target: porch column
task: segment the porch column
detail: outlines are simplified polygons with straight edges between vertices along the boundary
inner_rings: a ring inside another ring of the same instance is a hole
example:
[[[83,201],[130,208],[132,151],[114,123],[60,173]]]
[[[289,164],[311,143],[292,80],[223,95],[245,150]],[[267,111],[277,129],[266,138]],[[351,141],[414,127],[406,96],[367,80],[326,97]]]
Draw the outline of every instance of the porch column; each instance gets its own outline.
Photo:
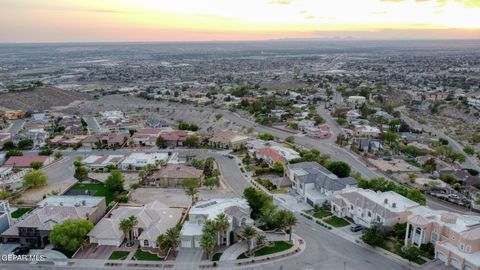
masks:
[[[418,227],[413,226],[413,230],[411,240],[411,244],[414,245],[415,238],[416,234],[416,228]]]
[[[423,227],[421,230],[419,243],[418,244],[418,248],[420,248],[420,246],[421,246],[423,242],[424,232],[425,229]]]
[[[409,233],[411,225],[408,222],[407,224],[405,236],[404,242],[404,246],[408,246]]]

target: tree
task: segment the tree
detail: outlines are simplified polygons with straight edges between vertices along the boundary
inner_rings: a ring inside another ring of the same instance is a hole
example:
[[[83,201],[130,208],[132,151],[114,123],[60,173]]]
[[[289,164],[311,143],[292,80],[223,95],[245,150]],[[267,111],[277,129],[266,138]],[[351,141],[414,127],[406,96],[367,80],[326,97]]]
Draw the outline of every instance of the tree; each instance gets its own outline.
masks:
[[[63,154],[60,152],[55,152],[54,156],[55,160],[58,160],[63,157]]]
[[[203,174],[206,176],[212,176],[212,175],[214,168],[214,158],[210,157],[206,158],[208,159],[205,159],[203,170]]]
[[[389,131],[387,132],[382,133],[382,138],[385,142],[390,143],[394,142],[398,140],[399,136],[398,134],[394,132]]]
[[[297,128],[298,130],[298,123],[294,121],[292,121],[288,123],[288,126],[291,128],[296,130]]]
[[[191,147],[198,147],[200,142],[200,138],[199,137],[195,135],[192,135],[187,137],[185,142],[186,146]]]
[[[5,154],[5,158],[8,159],[9,157],[16,156],[23,156],[23,152],[19,150],[14,149],[7,151],[7,153]]]
[[[206,177],[204,181],[204,185],[207,187],[211,188],[209,189],[212,190],[213,188],[214,187],[219,186],[219,178],[216,176],[212,176],[210,177]]]
[[[247,201],[249,205],[252,210],[251,213],[251,217],[255,219],[259,217],[261,214],[261,210],[264,206],[265,205],[269,203],[272,203],[272,199],[266,194],[252,187],[251,187],[244,189],[243,196]]]
[[[80,182],[82,182],[88,180],[88,173],[89,173],[88,169],[82,166],[75,168],[74,177],[75,178]]]
[[[116,170],[113,170],[106,180],[106,182],[105,183],[108,190],[120,192],[124,190],[124,181],[125,183],[124,177],[122,173]]]
[[[417,247],[413,246],[410,246],[410,247],[403,249],[401,253],[403,258],[407,259],[409,262],[410,264],[413,260],[414,262],[420,255],[420,251]]]
[[[415,173],[411,172],[409,173],[407,173],[407,177],[410,183],[413,183],[411,184],[415,183],[415,182],[417,175]]]
[[[289,136],[285,138],[285,141],[289,143],[294,143],[294,137],[293,136]]]
[[[336,119],[336,122],[341,126],[343,126],[347,124],[348,123],[347,119],[339,117],[339,118]]]
[[[127,218],[125,218],[121,220],[119,224],[119,228],[124,234],[128,245],[131,241],[130,240],[130,235],[131,237],[130,231],[133,227],[129,219]]]
[[[325,123],[325,122],[324,118],[319,115],[315,115],[313,118],[316,124],[317,125]]]
[[[348,164],[342,161],[331,161],[333,162],[328,162],[327,167],[327,169],[333,173],[340,178],[347,177],[350,175],[351,168],[350,167]]]
[[[362,234],[362,239],[365,243],[374,247],[380,245],[384,242],[385,238],[385,234],[384,233],[379,226],[379,225],[376,224],[365,230],[363,236]]]
[[[50,156],[53,152],[51,148],[47,146],[48,147],[44,147],[39,151],[39,155],[48,156]]]
[[[445,174],[441,176],[441,180],[445,182],[446,183],[451,184],[455,184],[457,182],[457,178],[452,174],[448,173],[446,174]]]
[[[397,224],[393,225],[390,233],[396,238],[399,240],[403,240],[405,236],[405,233],[407,225],[406,223],[395,223]]]
[[[274,171],[280,173],[282,173],[283,175],[284,171],[284,165],[280,162],[276,161],[275,163],[274,161],[273,167],[272,165]]]
[[[21,149],[31,149],[33,147],[34,143],[32,140],[28,139],[25,139],[18,142],[18,147]]]
[[[57,246],[67,251],[73,252],[79,248],[85,241],[87,235],[89,231],[93,228],[93,224],[89,221],[84,219],[66,219],[63,223],[54,225],[53,229],[49,235],[49,241],[53,243]]]
[[[176,226],[168,229],[165,233],[158,236],[156,241],[158,245],[162,252],[167,253],[169,249],[172,249],[174,253],[175,252],[180,243],[180,238],[181,226],[182,225],[178,224]]]
[[[266,133],[262,133],[264,134],[258,134],[257,137],[259,139],[267,141],[274,140],[274,136],[272,134]]]
[[[163,149],[167,147],[167,144],[165,140],[162,136],[159,136],[156,140],[156,146],[159,148]]]
[[[247,245],[248,245],[247,249],[247,253],[250,253],[252,246],[252,239],[256,237],[257,236],[257,232],[252,226],[248,225],[246,225],[241,235],[241,237],[247,241]]]
[[[223,244],[223,235],[224,235],[226,230],[230,227],[230,224],[227,217],[224,213],[221,213],[217,215],[215,219],[215,225],[217,232],[218,237],[217,240],[218,244],[221,245]]]
[[[465,146],[463,150],[466,154],[470,155],[474,155],[475,153],[475,152],[474,148],[470,146],[466,146],[466,148]]]
[[[431,173],[435,171],[436,169],[436,162],[434,158],[430,158],[422,164],[422,171],[425,172]]]
[[[453,152],[447,157],[453,162],[458,161],[460,163],[464,163],[466,160],[466,156],[459,152]]]
[[[216,244],[215,236],[213,234],[209,233],[203,233],[200,240],[200,246],[207,256],[207,258],[210,258],[210,254],[211,252],[214,248]]]
[[[293,226],[294,226],[299,222],[293,213],[293,212],[286,210],[279,210],[284,212],[282,224],[284,224],[285,227],[288,227],[289,235],[289,241],[292,242],[292,236]]]
[[[30,163],[30,167],[35,170],[36,170],[40,169],[43,165],[43,162],[33,161],[35,162]]]
[[[24,175],[23,181],[23,185],[27,187],[33,187],[42,186],[47,184],[47,177],[42,170],[32,170]]]

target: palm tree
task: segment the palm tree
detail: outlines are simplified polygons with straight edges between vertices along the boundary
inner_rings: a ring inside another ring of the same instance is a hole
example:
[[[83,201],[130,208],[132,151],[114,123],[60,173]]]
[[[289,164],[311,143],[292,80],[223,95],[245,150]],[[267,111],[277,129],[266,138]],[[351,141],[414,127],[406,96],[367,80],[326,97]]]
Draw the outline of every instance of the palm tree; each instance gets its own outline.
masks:
[[[257,248],[259,246],[261,246],[265,244],[267,240],[266,236],[262,234],[258,234],[256,238],[256,244]]]
[[[169,242],[168,242],[165,234],[162,234],[157,237],[156,242],[159,248],[163,253],[167,253],[170,248]]]
[[[242,238],[246,240],[247,240],[248,249],[247,253],[250,253],[252,244],[251,245],[251,241],[255,236],[256,238],[257,233],[255,229],[252,226],[248,225],[244,228],[244,229],[242,233]]]
[[[191,197],[192,202],[192,206],[194,204],[196,196],[196,193],[197,195],[199,191],[196,187],[190,186],[185,189],[185,193],[186,195]]]
[[[203,233],[200,240],[200,245],[204,252],[206,252],[207,256],[207,258],[210,258],[210,253],[214,248],[217,243],[216,242],[214,234],[207,232],[205,233]]]
[[[130,215],[128,219],[130,223],[130,233],[134,234],[133,233],[133,229],[138,223],[138,219],[134,215]],[[130,237],[131,243],[129,244],[133,244],[133,234],[131,238]]]
[[[131,242],[130,241],[130,237],[131,223],[129,219],[122,219],[119,224],[119,229],[124,233],[126,240],[127,238],[127,243]]]
[[[175,253],[178,246],[179,246],[180,242],[180,235],[181,227],[178,223],[177,226],[174,227],[169,229],[165,232],[165,240],[168,242],[169,246],[173,251]]]
[[[221,245],[223,244],[223,237],[224,233],[230,226],[230,224],[227,217],[224,213],[219,213],[221,214],[218,214],[215,220],[215,222],[218,238],[218,244]]]
[[[292,236],[293,226],[295,226],[296,225],[298,221],[296,217],[291,211],[287,211],[286,215],[284,217],[283,224],[287,227],[289,228],[289,241],[292,242]]]

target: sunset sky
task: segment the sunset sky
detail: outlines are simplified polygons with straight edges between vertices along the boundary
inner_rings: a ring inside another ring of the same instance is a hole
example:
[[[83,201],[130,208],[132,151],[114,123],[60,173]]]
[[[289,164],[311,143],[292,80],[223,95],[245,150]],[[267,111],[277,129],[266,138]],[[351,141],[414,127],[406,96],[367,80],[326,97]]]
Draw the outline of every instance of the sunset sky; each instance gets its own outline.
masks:
[[[197,41],[220,40],[256,40],[294,38],[318,38],[347,37],[373,39],[412,38],[480,38],[480,0],[0,0],[0,42],[41,42],[142,41]]]

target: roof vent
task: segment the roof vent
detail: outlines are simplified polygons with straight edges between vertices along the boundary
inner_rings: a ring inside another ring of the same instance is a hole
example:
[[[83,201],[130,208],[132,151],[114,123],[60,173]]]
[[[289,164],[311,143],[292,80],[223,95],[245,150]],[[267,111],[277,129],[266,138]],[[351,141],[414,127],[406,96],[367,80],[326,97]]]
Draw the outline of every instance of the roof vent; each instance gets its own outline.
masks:
[[[388,204],[388,198],[385,198],[384,200],[384,204]]]
[[[396,203],[392,203],[392,208],[396,208]]]

